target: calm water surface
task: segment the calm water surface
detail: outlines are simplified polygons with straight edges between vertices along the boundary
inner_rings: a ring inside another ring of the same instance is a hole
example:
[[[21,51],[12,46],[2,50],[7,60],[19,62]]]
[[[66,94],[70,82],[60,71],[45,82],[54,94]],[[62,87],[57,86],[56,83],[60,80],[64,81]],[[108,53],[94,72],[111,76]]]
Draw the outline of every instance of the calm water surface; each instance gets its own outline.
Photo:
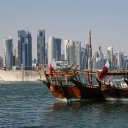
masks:
[[[21,83],[17,82],[19,83],[0,83],[0,127],[3,128],[66,128],[119,128],[123,128],[128,127],[128,103],[120,103],[100,102],[86,102],[66,103],[58,102],[51,94],[48,90],[46,86],[38,82],[30,83],[25,82]]]

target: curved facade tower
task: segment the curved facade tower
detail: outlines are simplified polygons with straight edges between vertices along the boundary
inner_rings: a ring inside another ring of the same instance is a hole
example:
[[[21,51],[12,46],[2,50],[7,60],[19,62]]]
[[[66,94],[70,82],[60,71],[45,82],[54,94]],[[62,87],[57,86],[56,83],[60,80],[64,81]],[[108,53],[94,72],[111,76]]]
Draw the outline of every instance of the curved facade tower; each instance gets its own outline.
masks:
[[[11,69],[13,65],[13,43],[11,38],[7,39],[5,39],[3,40],[4,46],[4,66],[9,69]]]
[[[54,59],[56,59],[56,47],[55,38],[54,37],[50,37],[48,41],[48,66],[51,64]]]

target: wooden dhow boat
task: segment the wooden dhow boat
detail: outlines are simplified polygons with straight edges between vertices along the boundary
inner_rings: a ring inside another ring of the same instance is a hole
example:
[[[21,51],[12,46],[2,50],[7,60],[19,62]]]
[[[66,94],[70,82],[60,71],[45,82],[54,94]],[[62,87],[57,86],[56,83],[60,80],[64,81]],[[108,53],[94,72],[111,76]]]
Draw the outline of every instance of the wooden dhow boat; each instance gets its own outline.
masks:
[[[101,85],[101,90],[105,99],[105,100],[110,101],[128,101],[128,79],[127,75],[128,77],[128,72],[124,71],[120,71],[122,72],[108,72],[106,76],[103,81],[99,81],[97,78],[99,85],[100,87]]]
[[[95,85],[92,81],[92,76],[95,79],[96,72],[84,71],[83,72],[79,71],[71,71],[73,70],[64,71],[60,70],[56,71],[54,70],[52,73],[52,74],[44,72],[44,74],[46,78],[46,80],[42,82],[47,86],[54,97],[60,100],[65,101],[70,101],[91,100],[104,100],[104,98],[102,94],[102,92],[100,88],[96,83],[96,79],[95,81]]]

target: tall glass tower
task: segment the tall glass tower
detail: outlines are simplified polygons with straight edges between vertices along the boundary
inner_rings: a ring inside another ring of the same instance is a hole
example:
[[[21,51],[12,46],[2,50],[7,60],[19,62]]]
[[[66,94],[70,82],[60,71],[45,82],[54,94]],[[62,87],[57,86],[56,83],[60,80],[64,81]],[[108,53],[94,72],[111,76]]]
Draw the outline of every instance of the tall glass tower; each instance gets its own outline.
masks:
[[[4,46],[4,65],[7,69],[11,69],[13,65],[13,42],[11,38],[7,39],[5,39],[3,40]]]
[[[54,62],[52,61],[60,61],[61,59],[61,39],[53,37],[50,37],[48,41],[48,66],[52,63]]]
[[[46,57],[45,46],[45,30],[39,30],[37,37],[37,65],[42,64],[46,64],[45,59],[46,61]]]
[[[25,41],[26,31],[24,30],[19,30],[18,33],[18,65],[21,70],[22,60],[22,45],[23,45]]]
[[[95,68],[98,69],[102,69],[102,68],[104,65],[104,58],[103,53],[100,45],[99,48],[95,53]]]
[[[61,60],[61,39],[57,38],[55,39],[56,47],[56,60],[59,61]]]
[[[23,65],[23,69],[27,70],[31,70],[32,64],[32,40],[31,33],[27,32],[23,30],[19,30],[21,31],[18,31],[18,64],[20,68],[20,70]]]

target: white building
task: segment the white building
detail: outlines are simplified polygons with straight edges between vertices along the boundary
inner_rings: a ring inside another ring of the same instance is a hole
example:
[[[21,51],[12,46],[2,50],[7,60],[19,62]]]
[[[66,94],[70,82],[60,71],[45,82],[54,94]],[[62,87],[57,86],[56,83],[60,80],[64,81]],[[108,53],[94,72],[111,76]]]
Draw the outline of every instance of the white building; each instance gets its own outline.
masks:
[[[68,53],[67,55],[68,45],[70,40],[64,40],[64,59],[67,60],[68,60]]]
[[[109,47],[108,46],[107,51],[108,60],[110,64],[110,68],[113,69],[113,65],[114,67],[113,62],[113,47]]]
[[[55,38],[54,37],[50,37],[48,41],[48,66],[53,62],[51,61],[55,59],[55,46],[56,48],[55,43]]]

